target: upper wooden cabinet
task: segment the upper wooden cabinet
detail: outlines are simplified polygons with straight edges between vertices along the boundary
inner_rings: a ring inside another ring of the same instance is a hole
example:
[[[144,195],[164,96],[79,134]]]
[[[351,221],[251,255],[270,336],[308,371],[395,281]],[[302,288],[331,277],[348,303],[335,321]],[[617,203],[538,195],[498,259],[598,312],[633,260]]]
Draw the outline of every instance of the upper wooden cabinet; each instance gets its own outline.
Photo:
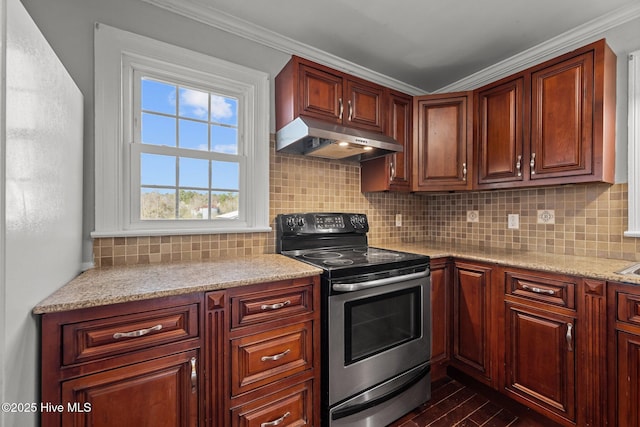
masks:
[[[474,91],[475,109],[476,167],[475,188],[481,189],[589,182],[614,182],[615,130],[615,99],[616,57],[603,39],[596,42]]]
[[[413,97],[387,88],[385,109],[387,116],[385,130],[386,134],[393,137],[403,147],[403,151],[363,162],[361,164],[361,192],[392,191],[407,192],[411,190],[411,175],[412,165],[411,148]]]
[[[466,190],[471,189],[472,159],[472,92],[458,92],[446,94],[414,97],[414,127],[413,170],[412,191],[435,191]]]
[[[477,175],[477,185],[482,186],[488,184],[522,182],[524,178],[523,170],[524,166],[524,98],[525,76],[521,75],[502,80],[476,91],[474,99],[475,103],[476,119],[475,160]]]
[[[276,130],[280,129],[285,125],[299,116],[308,116],[344,125],[376,132],[383,132],[384,120],[383,110],[384,88],[376,84],[332,69],[293,55],[290,60],[276,77],[275,82],[276,122]]]

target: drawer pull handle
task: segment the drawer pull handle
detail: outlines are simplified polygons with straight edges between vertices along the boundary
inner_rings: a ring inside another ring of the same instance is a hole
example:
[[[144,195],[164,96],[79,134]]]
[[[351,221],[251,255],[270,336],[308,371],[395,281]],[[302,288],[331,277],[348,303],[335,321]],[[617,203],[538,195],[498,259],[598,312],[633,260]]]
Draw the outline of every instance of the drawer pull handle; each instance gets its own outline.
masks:
[[[521,165],[522,155],[518,155],[517,157],[516,168],[517,172],[517,176],[520,177],[522,176]]]
[[[344,109],[343,102],[342,98],[339,98],[339,119],[342,120],[343,116]]]
[[[351,100],[348,100],[349,113],[348,118],[349,121],[352,121],[353,117],[353,109],[352,105]]]
[[[282,358],[292,351],[289,349],[288,349],[283,352],[275,355],[269,356],[265,356],[261,357],[261,361],[263,362],[270,361],[276,361]]]
[[[463,176],[463,181],[466,181],[467,179],[467,164],[465,163],[462,164],[463,168],[462,170]]]
[[[534,287],[527,285],[522,285],[522,289],[530,291],[534,293],[546,295],[555,295],[555,291],[549,289],[545,289],[536,287]]]
[[[567,329],[566,338],[568,347],[568,351],[571,352],[573,351],[572,340],[572,331],[573,327],[572,323],[568,323],[567,325]]]
[[[291,304],[291,300],[286,300],[286,301],[270,305],[266,304],[261,305],[261,310],[276,310],[282,308]]]
[[[197,358],[193,357],[190,359],[191,369],[191,380],[192,390],[191,388],[192,393],[196,393],[197,389],[197,378],[196,363],[196,359]]]
[[[291,415],[290,412],[286,412],[284,415],[277,419],[273,421],[261,423],[259,427],[272,427],[280,425],[285,419],[286,418]]]
[[[127,338],[138,337],[146,335],[151,332],[156,331],[160,331],[163,327],[161,323],[152,327],[129,332],[118,332],[113,334],[113,339]]]

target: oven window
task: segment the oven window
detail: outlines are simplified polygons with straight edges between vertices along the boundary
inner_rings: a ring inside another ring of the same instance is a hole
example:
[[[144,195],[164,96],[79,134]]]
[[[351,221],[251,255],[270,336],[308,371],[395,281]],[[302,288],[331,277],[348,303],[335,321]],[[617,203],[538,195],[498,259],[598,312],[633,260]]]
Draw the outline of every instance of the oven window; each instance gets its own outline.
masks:
[[[371,297],[345,303],[345,366],[409,341],[421,337],[421,286]]]

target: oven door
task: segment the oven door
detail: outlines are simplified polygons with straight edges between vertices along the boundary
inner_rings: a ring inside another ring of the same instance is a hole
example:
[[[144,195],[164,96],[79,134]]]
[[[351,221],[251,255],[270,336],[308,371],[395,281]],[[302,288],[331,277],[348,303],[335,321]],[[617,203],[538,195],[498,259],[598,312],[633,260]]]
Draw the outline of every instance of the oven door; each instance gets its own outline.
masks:
[[[330,406],[400,375],[430,360],[431,350],[431,328],[430,285],[429,268],[424,272],[364,283],[332,285],[333,289],[352,290],[329,295],[328,320],[328,345],[329,349],[328,390]]]

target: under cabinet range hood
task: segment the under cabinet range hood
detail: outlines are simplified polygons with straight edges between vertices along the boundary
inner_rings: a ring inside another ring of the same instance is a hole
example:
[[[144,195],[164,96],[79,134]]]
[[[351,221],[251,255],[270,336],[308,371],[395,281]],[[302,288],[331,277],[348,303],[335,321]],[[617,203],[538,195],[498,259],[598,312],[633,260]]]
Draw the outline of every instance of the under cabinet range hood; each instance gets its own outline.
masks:
[[[280,129],[276,135],[276,150],[283,152],[332,159],[341,159],[361,161],[383,156],[387,154],[403,151],[402,145],[391,137],[382,134],[355,129],[306,117],[298,117]]]

